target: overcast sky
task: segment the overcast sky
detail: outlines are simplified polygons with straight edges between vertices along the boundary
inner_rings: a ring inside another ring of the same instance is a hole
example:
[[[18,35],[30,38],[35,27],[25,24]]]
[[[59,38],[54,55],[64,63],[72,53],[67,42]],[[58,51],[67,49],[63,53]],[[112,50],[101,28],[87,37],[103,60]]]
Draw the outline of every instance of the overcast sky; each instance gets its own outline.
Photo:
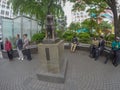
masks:
[[[72,20],[71,16],[72,18],[71,12],[72,6],[73,4],[69,2],[67,2],[63,9],[64,9],[65,14],[67,17],[67,26],[69,26],[72,21]]]

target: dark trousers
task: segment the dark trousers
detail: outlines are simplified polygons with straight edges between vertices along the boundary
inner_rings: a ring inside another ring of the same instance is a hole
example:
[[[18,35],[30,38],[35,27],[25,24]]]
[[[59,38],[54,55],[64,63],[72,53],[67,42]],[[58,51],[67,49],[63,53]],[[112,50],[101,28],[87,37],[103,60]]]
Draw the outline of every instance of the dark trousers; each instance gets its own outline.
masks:
[[[11,51],[7,51],[8,56],[9,60],[12,60],[13,59],[13,55]]]
[[[120,50],[116,50],[118,51],[114,51],[114,55],[113,64],[115,64],[115,65],[119,63],[120,59]]]
[[[27,60],[32,60],[31,53],[30,49],[26,49],[25,52],[26,57],[27,55]]]
[[[96,55],[98,48],[97,47],[93,45],[93,46],[90,47],[90,56],[94,58],[95,58],[97,54]]]

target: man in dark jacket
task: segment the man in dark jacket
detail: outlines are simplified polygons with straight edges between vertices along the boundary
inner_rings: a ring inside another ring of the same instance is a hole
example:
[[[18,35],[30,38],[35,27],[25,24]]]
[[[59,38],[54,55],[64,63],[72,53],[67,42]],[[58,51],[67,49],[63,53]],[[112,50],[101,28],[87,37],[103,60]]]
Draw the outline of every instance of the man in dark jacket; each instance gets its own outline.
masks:
[[[98,47],[100,52],[100,56],[101,55],[104,49],[105,45],[105,39],[104,41],[103,36],[100,36],[100,39]]]
[[[21,60],[25,59],[24,58],[22,51],[23,47],[23,43],[21,38],[20,40],[20,37],[18,33],[17,36],[16,44],[19,57],[18,59]]]
[[[100,36],[99,44],[98,45],[98,49],[96,49],[96,54],[95,59],[96,61],[103,52],[105,45],[105,39],[104,41],[103,36]]]

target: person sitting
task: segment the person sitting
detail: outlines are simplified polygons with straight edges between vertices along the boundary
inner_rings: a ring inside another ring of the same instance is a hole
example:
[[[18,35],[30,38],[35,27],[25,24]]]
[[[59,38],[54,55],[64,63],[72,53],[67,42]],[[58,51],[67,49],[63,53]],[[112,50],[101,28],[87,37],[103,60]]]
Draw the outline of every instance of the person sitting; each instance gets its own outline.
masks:
[[[105,45],[105,39],[104,41],[103,36],[100,36],[99,45],[98,46],[99,50],[99,54],[100,56],[103,52]]]
[[[119,55],[120,57],[120,38],[118,37],[116,37],[114,41],[113,41],[111,45],[112,47],[112,51],[114,55],[114,58],[112,62],[114,66],[117,66],[120,58]]]
[[[98,41],[96,37],[92,40],[92,43],[90,47],[90,57],[93,57],[94,59],[96,52],[96,50],[98,47],[99,42]]]
[[[71,45],[71,52],[75,52],[76,47],[78,43],[78,40],[76,36],[73,36],[72,42]]]

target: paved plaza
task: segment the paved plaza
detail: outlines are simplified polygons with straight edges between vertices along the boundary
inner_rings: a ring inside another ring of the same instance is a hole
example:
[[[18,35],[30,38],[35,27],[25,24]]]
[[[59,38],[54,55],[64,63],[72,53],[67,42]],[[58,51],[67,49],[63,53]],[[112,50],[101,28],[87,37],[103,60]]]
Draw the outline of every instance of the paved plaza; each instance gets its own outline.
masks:
[[[111,63],[110,61],[106,64],[104,64],[105,57],[100,57],[99,60],[95,61],[91,58],[89,56],[89,52],[80,50],[75,52],[76,53],[72,53],[68,50],[65,50],[65,57],[68,58],[68,68],[65,83],[63,84],[53,83],[49,82],[41,81],[37,79],[36,73],[40,68],[41,72],[43,69],[41,65],[40,66],[40,62],[38,54],[34,54],[32,55],[33,59],[32,61],[28,61],[26,60],[22,61],[15,59],[13,60],[15,61],[9,61],[6,59],[0,59],[0,90],[120,90],[120,64],[118,67],[114,67]]]

